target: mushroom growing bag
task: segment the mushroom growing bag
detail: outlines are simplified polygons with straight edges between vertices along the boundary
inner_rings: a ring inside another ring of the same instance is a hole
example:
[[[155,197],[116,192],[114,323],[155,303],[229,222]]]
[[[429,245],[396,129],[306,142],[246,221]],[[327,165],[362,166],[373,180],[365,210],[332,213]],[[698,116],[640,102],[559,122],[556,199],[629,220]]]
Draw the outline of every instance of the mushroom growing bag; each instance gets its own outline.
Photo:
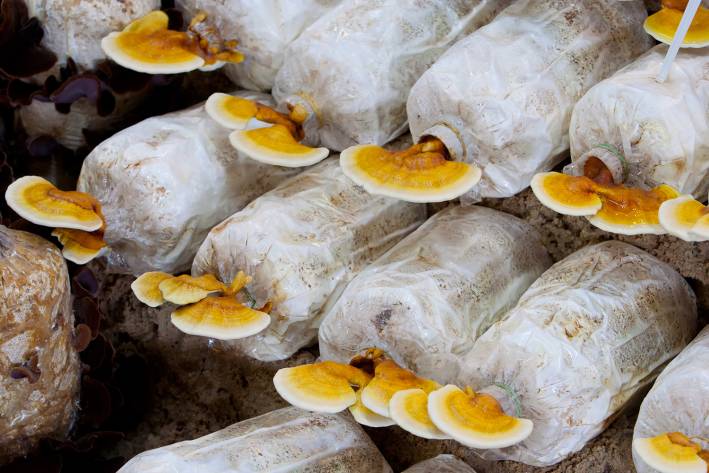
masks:
[[[709,327],[706,327],[662,372],[641,405],[633,434],[634,439],[652,437],[668,432],[681,432],[689,436],[709,437]],[[656,473],[656,469],[650,468],[634,451],[633,458],[638,473]]]
[[[279,104],[303,104],[312,114],[304,125],[306,144],[323,146],[338,151],[359,143],[385,144],[406,130],[406,97],[415,81],[454,41],[488,22],[513,0],[347,0],[316,21],[288,48],[283,65],[276,78],[273,93]]]
[[[709,191],[709,56],[705,50],[681,49],[674,61],[667,80],[661,83],[656,80],[667,51],[667,45],[658,45],[647,53],[609,78],[594,86],[576,105],[571,121],[570,133],[572,164],[566,168],[568,173],[581,175],[586,158],[591,155],[601,159],[613,173],[614,182],[647,189],[662,184],[670,184],[683,194],[692,194],[695,198],[704,199]],[[625,170],[618,157],[597,147],[608,143],[622,152],[627,163]]]
[[[476,473],[474,469],[459,459],[452,455],[446,454],[442,454],[435,457],[416,464],[405,470],[403,473]]]
[[[118,473],[175,473],[276,472],[344,472],[391,473],[391,469],[381,454],[359,425],[346,415],[312,413],[291,407],[270,412],[264,415],[243,421],[206,436],[147,451],[136,456],[120,469]]]
[[[520,0],[509,7],[489,24],[455,44],[421,77],[411,90],[407,106],[410,127],[416,141],[426,134],[440,139],[446,146],[453,159],[474,164],[482,170],[482,179],[467,196],[474,201],[484,197],[509,197],[527,187],[535,173],[550,169],[562,159],[569,147],[568,128],[573,106],[589,88],[632,60],[650,47],[650,40],[641,27],[647,14],[642,1],[584,0],[565,2],[546,0]]]
[[[112,250],[108,256],[108,267],[110,271],[137,274],[149,271],[177,272],[188,268],[199,246],[212,227],[285,179],[297,174],[300,170],[265,165],[247,158],[232,148],[224,129],[206,114],[203,105],[145,120],[116,134],[96,147],[85,160],[78,184],[78,190],[91,194],[101,202],[107,226],[105,238]],[[237,95],[268,101],[264,94],[241,93]]]
[[[254,336],[233,342],[240,350],[257,359],[267,361],[287,358],[299,349],[314,341],[322,317],[337,299],[347,283],[364,268],[422,223],[426,215],[425,205],[407,203],[388,198],[371,196],[344,176],[336,159],[329,159],[280,185],[212,229],[196,255],[192,270],[193,275],[212,273],[223,281],[231,281],[240,269],[254,278],[248,289],[260,304],[270,301],[273,305],[271,323],[266,330]]]
[[[536,232],[529,224],[513,216],[491,209],[474,206],[452,206],[434,215],[423,225],[359,274],[347,287],[336,305],[324,319],[319,331],[320,351],[323,359],[345,362],[369,347],[381,348],[399,364],[423,376],[444,383],[451,382],[459,375],[461,357],[472,348],[474,342],[490,325],[499,320],[511,309],[525,290],[552,264]]]
[[[606,427],[637,391],[652,381],[666,363],[690,341],[695,332],[697,314],[694,294],[684,279],[668,265],[645,252],[625,243],[610,241],[583,248],[551,267],[525,293],[504,320],[495,324],[479,338],[464,360],[459,384],[480,388],[496,385],[515,395],[504,404],[521,406],[521,416],[535,422],[530,436],[517,445],[503,449],[478,451],[483,458],[513,460],[536,466],[553,465],[579,450]]]
[[[288,45],[299,36],[304,29],[341,2],[340,0],[177,0],[187,11],[187,17],[193,16],[199,11],[205,11],[210,19],[216,24],[223,37],[237,39],[239,43],[238,48],[245,56],[244,62],[237,64],[225,64],[224,69],[228,77],[236,84],[247,89],[266,91],[273,87],[274,79],[284,60],[285,51]]]

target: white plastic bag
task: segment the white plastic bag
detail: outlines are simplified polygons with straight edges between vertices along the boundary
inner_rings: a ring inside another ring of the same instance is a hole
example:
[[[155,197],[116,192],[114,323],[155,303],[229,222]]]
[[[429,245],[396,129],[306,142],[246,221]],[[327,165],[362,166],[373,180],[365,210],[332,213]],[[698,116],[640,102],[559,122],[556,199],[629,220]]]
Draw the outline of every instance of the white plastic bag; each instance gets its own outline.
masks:
[[[459,385],[480,389],[498,384],[517,396],[522,417],[534,420],[534,429],[529,437],[519,444],[505,449],[478,451],[483,458],[513,460],[536,466],[555,464],[581,448],[604,429],[636,392],[655,378],[665,364],[689,342],[695,333],[697,316],[695,296],[687,283],[674,269],[645,252],[625,243],[610,241],[586,247],[555,264],[530,287],[504,321],[496,323],[481,336],[465,359]],[[507,400],[504,405],[516,404]]]
[[[416,141],[423,135],[436,136],[444,142],[455,160],[473,163],[483,169],[482,179],[465,199],[476,201],[483,197],[510,197],[527,187],[535,173],[549,170],[562,159],[569,147],[568,130],[573,106],[590,87],[632,60],[650,47],[650,38],[641,28],[646,15],[642,1],[590,0],[561,1],[545,0],[520,0],[508,8],[492,22],[454,45],[421,77],[411,91],[407,106],[410,127]]]
[[[405,102],[410,89],[419,76],[456,40],[488,22],[513,0],[347,0],[315,22],[288,48],[283,65],[276,78],[273,93],[279,105],[301,103],[314,114],[304,125],[306,142],[340,151],[352,145],[370,143],[385,144],[406,130]]]
[[[265,165],[240,155],[230,144],[224,128],[208,116],[203,105],[145,120],[116,134],[96,147],[85,160],[78,184],[78,190],[89,193],[100,201],[107,224],[105,239],[112,249],[107,258],[109,270],[137,275],[147,271],[177,272],[188,268],[200,244],[213,226],[287,178],[296,174],[300,170]],[[240,93],[237,95],[267,101],[269,96],[253,93]]]
[[[709,437],[709,327],[705,327],[700,333],[662,372],[641,405],[632,438],[647,438],[669,432],[680,432],[690,436]],[[638,473],[657,473],[655,469],[650,468],[633,452],[634,463]]]
[[[667,81],[660,83],[656,79],[667,51],[667,45],[659,45],[609,78],[594,86],[577,104],[572,115],[570,133],[572,165],[566,167],[569,174],[582,174],[587,151],[606,162],[610,170],[623,169],[614,153],[593,153],[594,148],[601,144],[611,144],[625,156],[628,166],[625,177],[622,172],[614,174],[615,181],[643,188],[650,188],[664,183],[675,187],[683,194],[691,194],[703,200],[709,190],[709,55],[706,50],[682,49],[673,62]]]
[[[272,89],[275,76],[283,62],[286,48],[306,28],[324,14],[339,4],[342,0],[178,0],[179,4],[186,10],[187,21],[200,10],[205,11],[218,27],[224,39],[238,39],[238,50],[244,53],[245,59],[242,63],[225,65],[224,69],[228,77],[236,84],[249,90],[266,91]]]
[[[120,469],[118,473],[213,473],[306,472],[391,473],[391,469],[381,454],[359,425],[349,415],[313,413],[289,407],[234,424],[224,429],[203,437],[166,446],[139,454]]]
[[[436,457],[420,462],[405,470],[403,473],[476,473],[474,469],[453,455],[445,454],[441,454]]]
[[[254,336],[228,343],[252,357],[265,361],[284,359],[316,339],[321,318],[337,300],[345,285],[364,268],[422,223],[426,215],[425,205],[407,203],[394,199],[370,195],[350,181],[341,170],[335,157],[326,161],[285,182],[212,229],[196,255],[192,271],[194,275],[210,273],[225,281],[231,281],[240,269],[254,278],[248,289],[261,305],[267,300],[272,301],[271,323],[264,331]]]
[[[348,363],[351,357],[370,347],[380,348],[404,367],[442,383],[453,382],[458,375],[462,356],[471,349],[476,339],[493,323],[501,319],[515,304],[524,291],[552,264],[535,230],[524,221],[499,211],[477,206],[453,206],[441,211],[362,272],[348,285],[335,307],[325,316],[319,331],[320,351],[322,358]]]

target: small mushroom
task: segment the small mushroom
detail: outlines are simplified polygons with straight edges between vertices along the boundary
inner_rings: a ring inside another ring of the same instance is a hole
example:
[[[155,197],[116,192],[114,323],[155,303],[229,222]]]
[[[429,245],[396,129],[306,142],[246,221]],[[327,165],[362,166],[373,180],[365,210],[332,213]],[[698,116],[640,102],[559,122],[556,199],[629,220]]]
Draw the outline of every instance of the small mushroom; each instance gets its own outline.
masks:
[[[428,412],[428,400],[429,396],[427,392],[418,388],[414,388],[396,392],[392,397],[389,406],[389,411],[392,419],[403,429],[417,436],[428,439],[448,439],[450,437],[437,428],[430,418]]]
[[[375,145],[360,145],[351,147],[341,152],[340,163],[344,173],[356,183],[364,187],[369,193],[388,196],[411,202],[440,202],[454,199],[464,194],[479,182],[482,174],[480,168],[474,165],[450,160],[448,152],[443,142],[435,138],[428,138],[402,151],[392,152]]]
[[[158,287],[164,299],[175,304],[182,305],[190,304],[198,302],[204,299],[210,294],[218,292],[225,292],[227,287],[212,274],[207,274],[197,277],[186,275],[165,279],[159,283]]]
[[[165,300],[159,286],[163,281],[174,277],[173,275],[163,272],[155,271],[145,273],[135,279],[131,285],[131,288],[134,294],[139,301],[151,307],[157,307],[165,303]]]
[[[648,17],[644,23],[644,28],[647,33],[657,40],[663,43],[671,44],[680,23],[688,2],[687,0],[662,0],[662,9]],[[691,24],[683,41],[681,47],[697,48],[701,48],[709,45],[709,9],[701,5],[696,12]]]
[[[675,189],[667,185],[661,185],[649,190],[628,187],[610,182],[599,182],[587,176],[571,176],[556,172],[548,172],[535,175],[531,183],[532,190],[542,204],[561,214],[576,216],[586,216],[593,225],[603,230],[620,234],[631,235],[647,233],[654,234],[664,234],[665,230],[659,221],[658,212],[662,203],[679,195]]]
[[[196,303],[181,307],[171,314],[171,321],[173,325],[183,332],[192,335],[202,336],[220,340],[230,340],[242,338],[257,334],[266,328],[270,323],[270,317],[267,312],[271,307],[266,307],[256,310],[245,306],[231,295],[215,297],[208,297]]]
[[[524,440],[531,434],[534,423],[530,420],[513,417],[505,414],[498,401],[492,395],[481,393],[476,393],[467,387],[465,391],[453,385],[448,385],[433,392],[428,395],[428,414],[437,428],[460,443],[473,448],[487,449],[508,447]]]
[[[97,257],[104,255],[109,248],[103,238],[103,231],[88,232],[74,229],[58,228],[51,233],[60,241],[63,247],[62,254],[66,259],[77,264],[85,264]]]
[[[679,197],[665,201],[661,205],[659,211],[659,222],[666,231],[671,234],[686,241],[704,241],[709,240],[709,207],[702,204],[690,195],[680,195]]]
[[[278,370],[273,379],[274,385],[279,395],[291,404],[302,409],[319,412],[332,413],[339,412],[357,403],[357,397],[354,387],[360,389],[371,381],[371,376],[366,371],[351,365],[329,361],[312,363]]]
[[[262,104],[250,100],[221,93],[216,93],[209,97],[205,107],[207,112],[215,121],[228,128],[236,130],[229,135],[232,146],[254,160],[268,164],[289,167],[309,166],[320,162],[330,154],[327,148],[313,148],[300,143],[304,136],[302,125],[309,115],[303,107],[298,105],[290,107],[290,111],[287,115]],[[252,123],[251,129],[245,129]]]
[[[694,442],[687,436],[679,432],[662,433],[652,438],[636,438],[632,445],[635,452],[647,465],[661,473],[706,473],[709,469],[709,451],[703,451],[700,445]]]
[[[154,74],[170,74],[187,72],[202,68],[211,69],[224,62],[238,63],[244,60],[243,55],[235,50],[236,42],[223,40],[216,29],[206,21],[206,14],[198,13],[191,22],[186,32],[176,31],[168,29],[169,18],[165,12],[156,10],[131,23],[120,32],[113,32],[102,39],[101,46],[107,56],[123,67],[140,72]]]
[[[397,424],[393,419],[375,413],[366,407],[361,400],[361,389],[356,391],[356,403],[349,407],[349,410],[353,417],[359,424],[371,427],[385,427]]]

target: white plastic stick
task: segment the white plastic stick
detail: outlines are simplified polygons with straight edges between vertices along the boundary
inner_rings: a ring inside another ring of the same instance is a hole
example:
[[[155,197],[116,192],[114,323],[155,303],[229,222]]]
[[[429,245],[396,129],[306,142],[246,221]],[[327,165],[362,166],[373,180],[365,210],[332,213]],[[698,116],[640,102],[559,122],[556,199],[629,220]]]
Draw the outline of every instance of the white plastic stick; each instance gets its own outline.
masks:
[[[679,25],[676,31],[669,49],[666,55],[656,80],[659,82],[664,82],[667,78],[669,74],[670,68],[683,42],[687,32],[700,5],[702,0],[689,0],[688,4],[685,10]]]

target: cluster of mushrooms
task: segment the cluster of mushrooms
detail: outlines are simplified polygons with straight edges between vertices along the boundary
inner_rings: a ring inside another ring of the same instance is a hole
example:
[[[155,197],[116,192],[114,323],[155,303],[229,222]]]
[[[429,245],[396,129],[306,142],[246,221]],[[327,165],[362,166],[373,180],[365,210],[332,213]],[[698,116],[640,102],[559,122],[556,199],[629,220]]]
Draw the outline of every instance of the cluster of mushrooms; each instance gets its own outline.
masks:
[[[632,245],[613,240],[588,246],[554,263],[535,228],[521,219],[477,204],[485,198],[508,198],[530,187],[541,204],[563,215],[584,217],[600,230],[621,235],[666,234],[701,246],[709,236],[709,114],[709,10],[697,0],[666,0],[650,17],[642,0],[477,0],[466,2],[405,0],[249,1],[186,0],[176,5],[192,18],[177,27],[168,12],[148,1],[134,1],[64,44],[63,57],[84,58],[77,68],[107,58],[129,71],[153,75],[223,71],[241,90],[213,93],[202,105],[137,122],[96,145],[84,160],[75,190],[62,190],[40,176],[19,176],[5,191],[6,204],[28,223],[52,228],[65,259],[80,266],[98,258],[107,272],[133,275],[133,295],[148,307],[175,305],[169,321],[185,335],[205,338],[221,349],[267,362],[286,359],[317,341],[321,360],[278,370],[273,380],[277,393],[292,406],[241,422],[201,438],[145,452],[127,463],[120,472],[227,471],[392,471],[359,424],[375,428],[395,425],[424,439],[457,441],[488,460],[512,460],[539,467],[555,465],[587,445],[645,388],[652,385],[640,408],[632,443],[635,466],[641,473],[709,472],[709,327],[701,331],[695,293],[676,269]],[[54,247],[39,237],[0,226],[0,323],[12,327],[14,343],[1,340],[0,366],[25,375],[0,380],[0,433],[0,464],[33,450],[43,436],[66,437],[75,415],[79,364],[70,344],[72,325],[67,267]],[[42,19],[46,44],[58,49],[60,36],[50,9],[30,0],[22,12]],[[440,456],[406,471],[473,471],[454,457]],[[18,115],[29,131],[37,118],[30,105]],[[19,394],[36,401],[26,410],[16,401]],[[455,201],[434,213],[431,203]],[[142,100],[134,90],[128,102]]]

